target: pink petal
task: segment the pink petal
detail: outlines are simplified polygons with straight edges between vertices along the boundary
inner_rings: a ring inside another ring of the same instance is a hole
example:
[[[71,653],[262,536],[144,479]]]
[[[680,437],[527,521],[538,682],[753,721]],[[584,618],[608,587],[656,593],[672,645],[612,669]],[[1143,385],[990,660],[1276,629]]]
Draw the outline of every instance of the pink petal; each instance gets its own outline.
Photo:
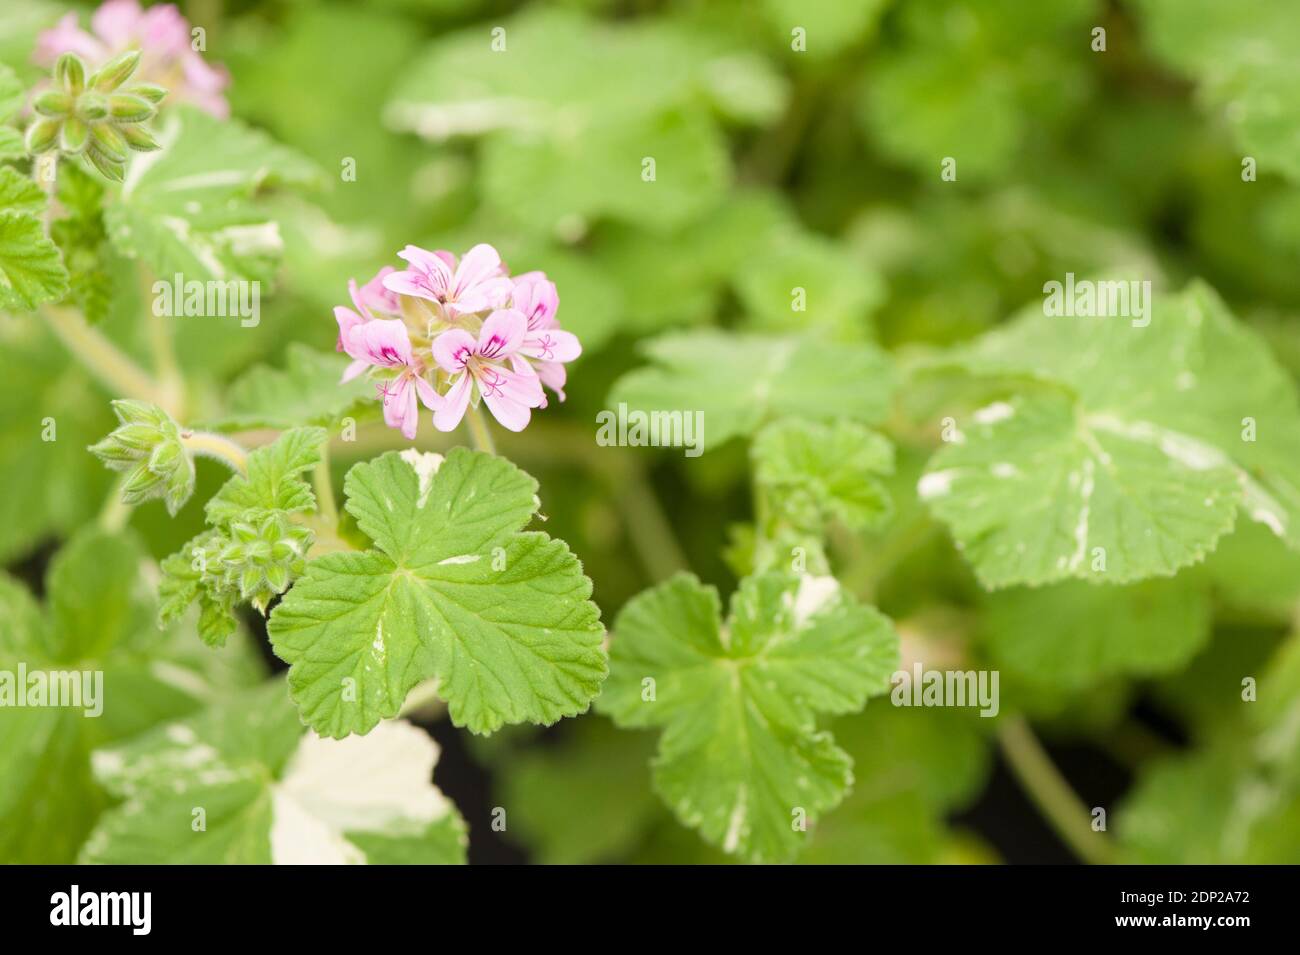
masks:
[[[351,300],[357,312],[362,319],[366,321],[373,320],[374,316],[370,311],[363,299],[356,283],[354,279],[349,279],[348,285],[348,289]]]
[[[404,374],[397,378],[380,386],[385,421],[388,426],[399,429],[409,441],[417,435],[419,415],[415,389],[412,376]]]
[[[433,421],[436,428],[444,432],[450,432],[459,425],[468,407],[472,382],[471,375],[467,372],[461,375],[441,401],[440,406],[434,409]]]
[[[521,312],[511,309],[493,311],[484,322],[479,334],[476,352],[480,357],[490,360],[499,360],[512,354],[522,345],[527,329],[527,322]]]
[[[76,13],[68,13],[59,20],[55,26],[43,32],[38,36],[36,49],[33,55],[33,62],[50,68],[62,53],[69,52],[75,53],[91,63],[99,63],[107,58],[108,52],[101,42],[79,27]]]
[[[488,311],[503,306],[509,298],[512,286],[511,280],[507,277],[502,276],[489,279],[458,295],[447,303],[448,310],[453,316],[457,316]]]
[[[367,370],[370,366],[368,362],[361,360],[354,360],[346,368],[340,380],[340,384],[346,383],[356,378]]]
[[[158,55],[164,55],[170,58],[181,59],[192,53],[189,23],[172,4],[151,6],[139,19],[134,31],[135,38],[139,40],[141,47]]]
[[[581,355],[581,345],[576,336],[569,332],[559,329],[545,329],[530,333],[521,350],[525,355],[549,362],[570,362]]]
[[[452,296],[459,300],[468,292],[476,286],[502,274],[502,264],[500,256],[496,249],[490,245],[481,243],[471,248],[460,261],[455,271],[455,279],[452,288]]]
[[[399,320],[381,320],[377,319],[354,327],[344,341],[345,351],[352,357],[380,367],[406,367],[414,362],[408,333],[404,324]]]
[[[431,342],[431,351],[435,362],[445,371],[453,374],[463,369],[469,358],[475,353],[476,343],[473,337],[463,329],[455,328],[444,332]]]
[[[137,0],[106,0],[94,13],[91,18],[92,29],[110,48],[119,49],[130,45],[143,18],[143,12]],[[186,30],[186,44],[188,47],[188,30]]]
[[[402,294],[411,294],[437,301],[444,300],[449,294],[453,281],[453,270],[441,253],[434,253],[409,244],[397,255],[412,266],[404,273],[397,273],[384,279],[385,287]],[[409,278],[422,291],[409,291],[396,287],[391,281],[397,274],[406,274]]]
[[[343,306],[335,306],[334,313],[339,330],[336,346],[336,351],[346,351],[346,341],[353,328],[365,323],[368,319]]]
[[[406,295],[425,299],[436,302],[441,300],[441,296],[430,289],[429,282],[427,275],[414,269],[392,272],[381,280],[384,288],[399,295]]]
[[[517,432],[522,431],[530,421],[531,413],[530,407],[501,396],[485,394],[483,400],[493,415],[501,425],[509,430]]]
[[[422,377],[417,376],[414,379],[416,390],[420,400],[428,409],[436,411],[440,408],[443,402],[443,398],[437,394],[435,390],[429,382]]]
[[[192,51],[182,59],[182,67],[186,83],[197,98],[204,97],[220,98],[219,94],[230,84],[229,72],[222,67],[207,64],[196,52]]]
[[[559,304],[558,294],[554,283],[545,279],[544,273],[534,272],[517,278],[512,291],[512,307],[522,312],[527,318],[530,330],[542,328],[554,327]]]
[[[358,289],[354,280],[349,282],[349,289],[359,310],[367,308],[396,314],[400,312],[400,303],[396,294],[384,286],[383,281],[386,277],[396,271],[392,266],[384,266],[376,275]]]
[[[555,392],[563,403],[566,397],[563,389],[567,379],[567,372],[564,365],[558,363],[540,362],[537,367],[537,373],[540,380],[545,386]]]

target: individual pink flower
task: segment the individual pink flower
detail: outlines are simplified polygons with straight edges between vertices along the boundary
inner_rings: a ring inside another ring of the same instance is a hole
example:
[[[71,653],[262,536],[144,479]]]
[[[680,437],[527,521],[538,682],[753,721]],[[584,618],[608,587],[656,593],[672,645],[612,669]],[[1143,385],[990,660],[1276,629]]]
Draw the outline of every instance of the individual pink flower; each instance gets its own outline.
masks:
[[[581,353],[581,344],[575,335],[560,328],[556,315],[559,303],[558,293],[554,283],[548,280],[543,272],[535,271],[518,276],[514,281],[511,306],[525,315],[527,326],[524,341],[512,362],[516,370],[522,373],[534,371],[544,385],[554,391],[561,401],[565,400],[564,388],[567,378],[564,364],[577,358]]]
[[[373,367],[396,372],[394,376],[382,380],[378,385],[386,424],[400,430],[408,440],[416,438],[419,415],[417,399],[434,412],[441,407],[442,401],[423,375],[423,367],[414,357],[408,333],[403,322],[396,319],[364,319],[344,307],[337,307],[336,314],[340,328],[340,341],[344,350],[353,360],[342,376],[342,382],[350,381]],[[347,319],[339,313],[347,313]]]
[[[534,374],[520,373],[512,368],[512,360],[524,342],[527,331],[527,321],[523,314],[513,309],[493,311],[484,322],[477,338],[464,329],[454,328],[441,334],[432,342],[432,354],[437,363],[450,377],[450,387],[434,411],[434,426],[444,432],[453,430],[461,421],[468,407],[475,388],[496,419],[509,430],[520,431],[529,423],[532,408],[542,406],[545,400],[539,379]]]
[[[56,25],[39,36],[34,57],[36,64],[51,67],[62,52],[73,52],[84,58],[92,69],[97,68],[119,53],[136,47],[142,52],[136,79],[166,87],[170,101],[188,102],[220,118],[229,116],[229,107],[222,93],[230,81],[225,69],[209,66],[192,46],[190,25],[173,4],[164,4],[142,9],[138,0],[106,0],[91,17],[92,34],[80,29],[75,12],[65,15]]]
[[[409,266],[406,270],[390,274],[383,279],[384,286],[393,292],[432,301],[441,305],[448,319],[453,320],[461,316],[499,308],[506,303],[512,288],[512,281],[506,274],[499,255],[491,245],[479,244],[472,248],[458,261],[451,253],[441,250],[433,252],[411,245],[398,254]]]

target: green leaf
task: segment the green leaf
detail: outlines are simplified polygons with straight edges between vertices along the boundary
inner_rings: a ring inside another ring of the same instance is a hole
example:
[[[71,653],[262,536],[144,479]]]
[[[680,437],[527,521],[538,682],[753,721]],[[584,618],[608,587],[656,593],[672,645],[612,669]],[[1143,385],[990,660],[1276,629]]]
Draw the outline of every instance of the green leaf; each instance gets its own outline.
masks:
[[[68,275],[56,246],[44,233],[40,219],[30,213],[7,209],[0,212],[0,309],[33,309],[42,303],[56,301],[68,291]]]
[[[464,825],[455,809],[430,782],[439,749],[425,732],[403,721],[383,723],[368,737],[334,742],[304,731],[278,679],[182,722],[169,724],[119,747],[100,750],[94,756],[95,777],[123,803],[105,814],[81,853],[81,862],[125,864],[206,864],[453,863],[465,861]]]
[[[1179,758],[1162,761],[1147,771],[1122,806],[1115,824],[1124,862],[1131,864],[1227,864],[1246,865],[1291,864],[1300,851],[1300,795],[1294,787],[1281,788],[1255,765],[1239,742],[1226,740]]]
[[[1200,583],[1181,576],[1173,580],[1153,580],[1122,587],[1100,587],[1084,582],[1070,582],[1036,589],[1018,588],[990,595],[983,620],[989,647],[1000,668],[1050,688],[1079,689],[1115,675],[1150,676],[1174,670],[1187,662],[1208,640],[1210,629],[1210,602]]]
[[[160,564],[161,576],[159,587],[159,624],[165,626],[180,619],[195,600],[199,601],[198,633],[203,642],[212,647],[222,647],[239,626],[233,609],[238,595],[236,590],[225,586],[221,578],[220,555],[229,542],[221,531],[210,529],[190,540],[177,552],[165,558]]]
[[[231,429],[270,428],[285,429],[304,425],[335,426],[343,416],[359,414],[361,403],[374,398],[374,385],[363,377],[340,385],[340,378],[349,361],[344,356],[318,351],[294,342],[287,351],[287,365],[283,370],[261,365],[252,368],[231,385],[227,394],[229,415],[221,420],[220,426]]]
[[[154,628],[152,599],[140,577],[142,550],[133,537],[112,535],[90,528],[75,536],[52,560],[45,583],[47,606],[44,613],[22,585],[0,574],[0,671],[15,680],[20,663],[28,674],[70,674],[84,692],[88,673],[93,700],[83,695],[80,706],[0,707],[0,818],[0,857],[7,862],[69,862],[107,801],[91,775],[90,752],[94,747],[137,734],[161,722],[181,717],[207,702],[208,697],[239,686],[251,674],[244,668],[227,668],[235,649],[196,660],[186,656],[178,633]]]
[[[273,648],[290,665],[289,686],[305,721],[322,734],[337,737],[369,731],[381,718],[397,714],[410,687],[436,675],[454,723],[486,734],[509,722],[547,723],[586,711],[606,672],[598,608],[589,600],[592,585],[565,544],[539,532],[520,533],[538,507],[536,482],[504,459],[456,448],[442,461],[435,455],[392,452],[352,468],[346,478],[347,508],[376,547],[360,553],[336,553],[315,560],[272,614],[269,627]]]
[[[880,16],[887,5],[885,0],[763,0],[762,7],[776,40],[788,49],[791,42],[791,31],[798,26],[805,31],[806,46],[803,52],[811,58],[819,59],[830,58],[852,46],[875,29]]]
[[[813,339],[759,337],[702,330],[661,336],[645,346],[654,365],[628,373],[616,382],[610,397],[611,406],[626,402],[630,410],[702,412],[705,448],[719,446],[732,437],[749,435],[770,418],[786,415],[822,420],[844,418],[872,423],[884,418],[895,379],[885,354],[869,343],[835,344]]]
[[[142,259],[159,278],[168,282],[178,273],[187,281],[268,280],[283,248],[277,225],[250,200],[262,189],[274,185],[304,186],[318,181],[321,173],[313,164],[261,133],[234,121],[222,121],[196,109],[181,106],[170,114],[159,131],[160,151],[134,157],[118,200],[104,212],[112,241],[127,255]]]
[[[862,713],[840,718],[831,726],[837,740],[853,758],[855,778],[852,793],[813,828],[810,844],[798,859],[805,864],[911,864],[942,861],[948,838],[944,816],[969,804],[984,786],[990,767],[991,748],[983,727],[987,722],[971,711],[952,708],[911,709],[892,706],[868,706]]]
[[[1294,5],[1263,0],[1245,0],[1227,7],[1209,0],[1138,0],[1135,4],[1144,38],[1156,55],[1174,68],[1199,80],[1200,101],[1223,114],[1243,150],[1258,161],[1260,172],[1277,171],[1293,180],[1300,179],[1300,110],[1290,93],[1300,81],[1300,65],[1296,61],[1292,39],[1300,29],[1300,13]]]
[[[1156,295],[1147,326],[1134,326],[1129,319],[1048,317],[1038,307],[956,355],[954,360],[977,375],[1026,376],[1046,384],[1021,386],[1017,395],[982,408],[932,460],[918,488],[935,514],[947,524],[986,587],[1045,583],[1073,578],[1112,584],[1171,574],[1204,558],[1233,526],[1237,510],[1270,527],[1293,547],[1300,546],[1300,420],[1295,387],[1259,339],[1235,321],[1212,290],[1197,283],[1179,295]]]
[[[870,696],[884,692],[899,660],[897,639],[888,620],[871,608],[853,603],[831,578],[768,573],[745,579],[733,598],[730,615],[723,625],[717,591],[682,573],[629,602],[618,617],[611,643],[611,674],[599,706],[621,726],[664,728],[654,766],[654,785],[683,823],[699,830],[707,841],[756,863],[789,859],[805,840],[793,824],[802,810],[809,822],[841,801],[852,781],[851,760],[816,723],[816,715],[859,711]]]
[[[845,339],[861,338],[862,330],[869,325],[867,318],[885,298],[884,281],[879,273],[846,251],[841,244],[818,235],[791,230],[780,230],[774,235],[762,252],[745,258],[735,277],[736,289],[753,322],[758,326],[776,331],[789,329],[792,324],[805,324],[813,328],[830,330]]]
[[[483,146],[482,189],[503,212],[541,234],[568,223],[606,215],[662,232],[690,222],[712,208],[723,194],[731,175],[725,142],[712,120],[699,109],[672,110],[650,120],[633,116],[568,135],[531,142],[512,135],[492,135]],[[653,177],[648,179],[646,159],[655,161]]]
[[[477,27],[438,39],[405,76],[386,112],[391,124],[435,140],[464,135],[485,136],[481,181],[487,201],[503,214],[538,232],[584,227],[591,218],[610,216],[660,231],[685,224],[720,203],[732,174],[725,139],[701,104],[712,101],[734,104],[725,76],[736,51],[709,41],[685,25],[666,22],[601,24],[575,12],[533,8],[518,15],[504,25],[507,49],[498,52]],[[649,179],[645,159],[654,159],[655,175]],[[770,86],[780,82],[771,72],[762,74]]]
[[[328,435],[324,428],[308,427],[285,431],[273,443],[248,454],[247,476],[237,475],[231,478],[206,505],[206,517],[211,524],[221,524],[237,519],[250,510],[281,510],[291,513],[315,510],[316,502],[311,486],[300,477],[301,473],[314,467],[320,462],[320,450]]]
[[[124,308],[136,293],[135,285],[138,281],[134,265],[117,252],[108,240],[101,209],[104,193],[103,180],[87,173],[74,164],[67,163],[58,171],[58,201],[67,213],[51,224],[51,235],[61,249],[70,278],[71,296],[89,323],[96,324],[106,319],[115,307]]]
[[[792,215],[775,193],[750,190],[734,193],[730,200],[699,219],[667,236],[615,223],[602,230],[601,241],[592,248],[594,263],[622,289],[622,310],[615,317],[619,327],[631,331],[658,331],[670,326],[702,323],[714,314],[730,280],[750,257],[761,257],[773,232],[792,229]],[[675,290],[671,297],[660,294],[665,286]],[[789,302],[789,289],[783,291],[783,301]]]
[[[11,67],[4,63],[0,62],[0,123],[6,122],[13,118],[23,106],[27,91],[26,87]]]
[[[0,206],[9,211],[21,212],[39,216],[43,214],[47,201],[45,194],[39,185],[29,177],[24,175],[12,167],[0,167]]]
[[[23,158],[26,154],[26,149],[23,137],[16,129],[5,126],[0,126],[0,161],[7,161]]]
[[[1027,11],[1019,0],[991,0],[973,7],[958,0],[938,0],[900,7],[895,42],[870,64],[861,81],[859,118],[874,147],[938,183],[944,158],[955,159],[957,181],[994,178],[1006,170],[1030,131],[1048,132],[1083,99],[1090,85],[1088,30],[1097,21],[1094,0],[1062,0]]]
[[[825,425],[789,418],[771,424],[758,434],[751,449],[756,480],[768,495],[769,503],[780,517],[800,529],[819,530],[834,519],[853,529],[868,528],[882,523],[892,512],[891,496],[879,477],[894,472],[894,446],[882,435],[848,421]]]

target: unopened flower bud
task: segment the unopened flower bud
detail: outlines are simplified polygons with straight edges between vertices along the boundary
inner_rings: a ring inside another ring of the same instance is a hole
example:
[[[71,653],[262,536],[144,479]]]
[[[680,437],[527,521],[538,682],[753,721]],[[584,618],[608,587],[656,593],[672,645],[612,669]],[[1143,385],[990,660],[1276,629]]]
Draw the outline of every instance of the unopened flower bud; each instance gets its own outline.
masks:
[[[57,60],[54,69],[54,76],[57,84],[73,95],[77,95],[85,89],[86,83],[86,71],[84,63],[75,53],[64,53]]]
[[[75,101],[72,95],[62,90],[52,89],[44,92],[35,98],[32,105],[35,111],[45,116],[56,117],[66,116],[72,111]]]
[[[194,465],[181,440],[178,426],[164,411],[146,402],[120,400],[112,403],[121,425],[90,449],[110,469],[128,472],[122,491],[124,503],[135,505],[154,497],[162,497],[170,513],[174,515],[192,494],[195,481]]]
[[[115,57],[98,70],[91,79],[90,84],[93,88],[102,92],[111,92],[119,88],[135,71],[140,61],[140,52],[136,50],[129,50]]]
[[[109,114],[116,120],[134,123],[143,121],[151,117],[155,112],[153,104],[145,98],[127,93],[113,93],[108,99]]]
[[[28,128],[26,134],[26,148],[30,154],[37,155],[47,152],[56,147],[58,143],[61,124],[57,119],[41,119],[32,123]]]

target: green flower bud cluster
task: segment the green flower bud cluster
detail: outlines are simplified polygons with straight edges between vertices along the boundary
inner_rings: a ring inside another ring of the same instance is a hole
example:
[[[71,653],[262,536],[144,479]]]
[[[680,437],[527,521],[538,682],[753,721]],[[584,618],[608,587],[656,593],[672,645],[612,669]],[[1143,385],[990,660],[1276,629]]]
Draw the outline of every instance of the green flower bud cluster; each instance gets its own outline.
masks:
[[[128,51],[116,57],[88,77],[84,62],[76,54],[66,53],[59,57],[54,69],[54,87],[36,96],[32,106],[39,116],[26,131],[26,145],[30,154],[37,155],[56,149],[65,156],[83,155],[107,178],[122,182],[130,150],[149,151],[159,149],[159,145],[143,124],[154,116],[157,104],[166,96],[166,89],[150,84],[123,85],[136,70],[140,59],[140,51]]]
[[[249,512],[245,520],[234,520],[229,526],[229,541],[219,554],[219,564],[226,586],[237,587],[241,597],[251,603],[264,615],[270,599],[286,591],[290,582],[305,570],[307,552],[315,538],[311,530],[294,523],[284,511]]]
[[[129,400],[115,400],[111,403],[121,425],[89,449],[111,469],[127,472],[122,498],[125,504],[135,505],[154,497],[162,497],[170,514],[175,515],[194,492],[195,471],[192,459],[184,447],[178,426],[164,411],[151,403]]]

